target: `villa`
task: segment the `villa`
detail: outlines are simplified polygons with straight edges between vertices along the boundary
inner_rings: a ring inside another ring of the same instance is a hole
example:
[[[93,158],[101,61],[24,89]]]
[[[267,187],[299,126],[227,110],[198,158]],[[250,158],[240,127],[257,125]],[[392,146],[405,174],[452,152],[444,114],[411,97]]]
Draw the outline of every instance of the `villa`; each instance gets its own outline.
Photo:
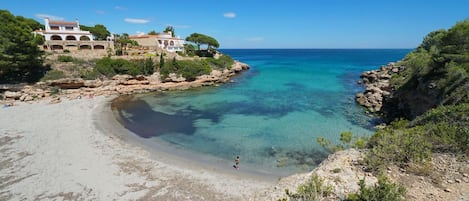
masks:
[[[106,50],[107,48],[114,49],[113,37],[108,37],[107,41],[95,41],[93,35],[88,31],[80,30],[79,20],[73,22],[61,21],[52,21],[45,17],[45,30],[38,30],[34,31],[35,34],[39,34],[45,36],[45,42],[43,46],[42,45],[43,50],[70,50]]]
[[[160,49],[165,50],[169,52],[175,52],[184,51],[184,47],[185,41],[182,39],[178,37],[173,37],[171,32],[163,32],[165,33],[161,33],[154,35],[148,35],[144,34],[136,35],[129,36],[129,38],[135,41],[139,44],[139,46],[151,49],[156,49],[154,50]]]

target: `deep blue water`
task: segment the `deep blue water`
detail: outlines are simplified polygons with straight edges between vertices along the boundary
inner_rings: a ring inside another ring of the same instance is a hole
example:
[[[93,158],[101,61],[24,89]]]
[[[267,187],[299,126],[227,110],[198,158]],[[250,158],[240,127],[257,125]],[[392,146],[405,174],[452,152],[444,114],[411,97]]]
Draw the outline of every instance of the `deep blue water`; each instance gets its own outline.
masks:
[[[276,169],[291,173],[310,170],[328,155],[316,144],[316,137],[323,136],[336,143],[342,131],[351,131],[357,135],[370,135],[373,131],[373,118],[368,116],[364,112],[354,101],[354,95],[362,90],[362,86],[356,84],[361,72],[377,68],[388,63],[402,59],[410,50],[356,49],[233,49],[220,51],[251,66],[251,69],[233,78],[234,83],[228,83],[218,87],[209,87],[177,92],[159,92],[120,98],[116,107],[122,124],[128,129],[140,136],[149,140],[164,142],[183,149],[230,160],[237,155],[241,156],[243,163],[249,163],[265,169]]]

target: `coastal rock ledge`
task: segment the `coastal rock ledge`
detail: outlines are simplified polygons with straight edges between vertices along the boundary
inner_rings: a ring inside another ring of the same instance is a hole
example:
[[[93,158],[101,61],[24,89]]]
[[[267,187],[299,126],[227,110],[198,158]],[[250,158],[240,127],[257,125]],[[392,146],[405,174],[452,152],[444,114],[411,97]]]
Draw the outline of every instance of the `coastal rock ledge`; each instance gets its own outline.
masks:
[[[406,67],[396,65],[393,61],[385,66],[381,66],[381,68],[376,70],[368,71],[363,72],[360,76],[361,80],[358,81],[358,84],[364,84],[366,88],[364,93],[356,93],[356,102],[366,108],[371,112],[380,112],[383,105],[383,100],[391,95],[392,90],[390,86],[390,80],[393,74],[398,73]]]
[[[362,166],[359,165],[359,161],[362,160],[363,153],[355,149],[348,149],[346,150],[337,152],[331,155],[312,171],[308,173],[298,174],[293,175],[283,178],[272,188],[261,191],[255,195],[253,200],[264,200],[275,201],[286,197],[285,190],[287,189],[291,192],[296,192],[299,185],[303,184],[314,175],[317,175],[319,178],[324,179],[324,185],[331,185],[332,189],[333,195],[326,200],[342,200],[346,198],[348,194],[359,191],[359,184],[360,179],[364,179],[366,177],[365,182],[367,186],[371,186],[377,183],[377,178],[370,173],[363,170]]]
[[[60,98],[76,99],[85,96],[116,95],[140,93],[155,91],[176,90],[183,90],[198,87],[216,85],[230,81],[230,78],[242,71],[250,69],[249,65],[236,60],[230,69],[214,70],[208,75],[203,75],[198,77],[193,81],[188,81],[184,78],[174,75],[170,75],[168,79],[162,80],[160,74],[157,72],[149,76],[116,75],[112,79],[106,80],[84,80],[80,78],[66,78],[37,83],[33,85],[29,85],[13,88],[1,88],[5,92],[0,95],[4,97],[3,102],[10,102],[14,101],[31,102],[46,98],[52,98],[50,102],[55,103],[60,102]]]

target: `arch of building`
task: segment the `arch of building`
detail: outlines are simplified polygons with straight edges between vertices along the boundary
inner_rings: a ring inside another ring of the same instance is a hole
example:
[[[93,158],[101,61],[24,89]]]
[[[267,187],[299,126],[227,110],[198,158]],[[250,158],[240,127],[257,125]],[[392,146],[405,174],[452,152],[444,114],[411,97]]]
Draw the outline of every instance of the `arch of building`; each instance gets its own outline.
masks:
[[[90,41],[91,39],[87,36],[82,36],[78,39],[81,41]]]
[[[62,40],[62,37],[58,35],[52,35],[50,38],[50,40]]]
[[[72,35],[67,35],[66,38],[66,40],[70,40],[75,41],[78,39],[74,36]]]
[[[64,49],[62,45],[52,45],[50,49],[53,50],[63,50]]]

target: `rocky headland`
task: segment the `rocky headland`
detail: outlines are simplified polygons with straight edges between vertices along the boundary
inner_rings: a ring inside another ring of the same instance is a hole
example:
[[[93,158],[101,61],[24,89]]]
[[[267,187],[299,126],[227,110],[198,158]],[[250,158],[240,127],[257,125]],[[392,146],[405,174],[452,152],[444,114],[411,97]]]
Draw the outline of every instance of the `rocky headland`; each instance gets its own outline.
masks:
[[[188,81],[182,77],[172,73],[163,80],[158,72],[148,76],[117,75],[107,80],[86,80],[79,78],[66,78],[41,82],[31,85],[1,85],[0,90],[4,91],[3,96],[5,103],[11,103],[15,101],[28,102],[32,102],[47,98],[52,103],[60,102],[61,98],[75,99],[84,97],[99,96],[104,95],[104,96],[128,94],[151,92],[152,91],[181,90],[204,86],[212,86],[230,81],[230,78],[240,72],[251,68],[247,64],[237,61],[230,68],[221,70],[212,70],[210,74],[197,77],[194,81]]]
[[[393,62],[390,63],[380,68],[380,69],[368,71],[363,72],[360,76],[361,80],[358,81],[358,84],[362,84],[365,85],[365,91],[361,93],[357,93],[355,99],[357,103],[363,106],[369,111],[375,113],[380,113],[383,107],[383,101],[391,95],[392,89],[390,85],[390,80],[393,74],[398,73],[406,68],[403,66],[397,65]]]

